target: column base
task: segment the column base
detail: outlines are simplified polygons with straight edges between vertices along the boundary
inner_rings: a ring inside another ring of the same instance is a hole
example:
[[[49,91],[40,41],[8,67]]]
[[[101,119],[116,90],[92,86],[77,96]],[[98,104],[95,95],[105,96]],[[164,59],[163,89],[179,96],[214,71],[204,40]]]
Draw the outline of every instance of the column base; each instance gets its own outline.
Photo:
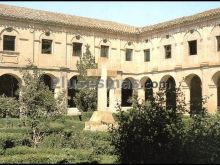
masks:
[[[114,125],[116,123],[113,117],[112,112],[106,111],[94,111],[92,116],[88,122],[85,122],[85,126],[84,130],[97,131],[108,131],[108,128],[110,125]]]

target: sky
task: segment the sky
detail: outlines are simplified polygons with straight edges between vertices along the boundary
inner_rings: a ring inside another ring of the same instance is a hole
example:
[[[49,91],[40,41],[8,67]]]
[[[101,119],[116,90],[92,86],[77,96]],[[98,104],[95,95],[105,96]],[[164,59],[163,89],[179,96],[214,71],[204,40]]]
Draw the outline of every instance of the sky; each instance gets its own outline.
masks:
[[[185,16],[187,16],[215,8],[220,8],[220,2],[216,1],[206,2],[202,1],[186,2],[180,1],[182,2],[161,2],[163,1],[158,2],[130,1],[125,2],[121,1],[113,2],[115,1],[71,1],[55,1],[40,2],[14,1],[0,1],[0,4],[5,4],[18,6],[44,10],[62,13],[93,18],[112,21],[139,27],[150,25],[166,21]]]

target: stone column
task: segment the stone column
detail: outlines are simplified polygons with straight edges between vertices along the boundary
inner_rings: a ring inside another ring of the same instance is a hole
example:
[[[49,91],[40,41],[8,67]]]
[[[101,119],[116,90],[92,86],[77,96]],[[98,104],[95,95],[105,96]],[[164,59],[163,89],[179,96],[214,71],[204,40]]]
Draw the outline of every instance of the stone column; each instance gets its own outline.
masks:
[[[114,106],[115,102],[115,89],[110,89],[109,92],[109,109],[111,112],[114,111],[114,108],[115,104]]]
[[[205,65],[204,67],[203,65],[202,74],[202,79],[201,77],[202,85],[202,97],[205,97],[210,96],[209,91],[208,83],[209,75],[209,70],[207,65]],[[207,108],[209,113],[208,104],[209,100],[210,101],[209,99],[205,101],[208,101],[204,103],[206,104],[202,105]]]
[[[107,83],[106,85],[107,81],[107,67],[105,63],[102,64],[101,74],[101,78],[99,82],[98,90],[98,94],[97,109],[99,111],[105,111],[107,106]]]
[[[216,85],[210,85],[208,86],[209,94],[210,95],[211,95],[209,99],[208,100],[208,112],[212,114],[216,113],[217,111],[217,89]]]
[[[142,87],[138,89],[138,93],[139,103],[143,103],[141,102],[145,101],[145,92],[144,87],[143,89]]]
[[[190,108],[190,88],[187,86],[183,86],[182,89],[185,96],[185,102],[187,105],[187,107],[186,107],[189,112]]]

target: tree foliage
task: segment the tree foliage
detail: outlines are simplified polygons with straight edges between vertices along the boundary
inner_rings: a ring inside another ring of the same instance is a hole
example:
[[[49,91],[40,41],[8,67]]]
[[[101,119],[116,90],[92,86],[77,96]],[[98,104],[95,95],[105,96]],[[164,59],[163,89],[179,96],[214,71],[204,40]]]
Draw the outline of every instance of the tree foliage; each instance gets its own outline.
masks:
[[[85,53],[83,55],[77,63],[77,69],[79,73],[79,74],[77,77],[78,82],[77,88],[78,86],[76,96],[74,100],[75,100],[77,108],[81,111],[92,111],[96,110],[97,106],[97,86],[98,78],[94,76],[95,77],[91,77],[87,76],[87,69],[96,69],[97,67],[97,63],[95,63],[95,58],[91,53],[89,49],[91,47],[87,44],[86,46],[85,44],[86,49]],[[89,84],[94,84],[93,86],[89,86]]]
[[[161,90],[153,95],[155,96],[149,101],[140,103],[136,95],[132,99],[132,108],[126,111],[122,111],[120,106],[118,106],[118,114],[116,114],[118,121],[117,127],[112,127],[110,130],[112,143],[115,148],[115,154],[118,155],[118,159],[120,163],[220,163],[220,141],[219,143],[220,135],[220,115],[209,115],[206,108],[203,106],[200,113],[195,114],[190,117],[184,117],[183,114],[190,111],[187,108],[188,104],[185,103],[185,98],[179,85],[174,92],[176,93],[176,107],[172,109],[166,108],[166,100],[165,98],[167,90]],[[206,98],[203,98],[203,103],[205,103]]]
[[[19,108],[19,103],[16,99],[11,97],[6,97],[5,95],[1,95],[3,96],[0,96],[0,117],[2,118],[15,117],[19,117],[20,112],[18,111],[20,111]]]
[[[63,109],[59,109],[58,106],[59,102],[54,98],[54,95],[52,91],[50,91],[48,87],[42,82],[41,77],[42,73],[35,67],[31,64],[26,70],[21,70],[23,81],[24,79],[24,84],[20,84],[20,88],[19,88],[21,95],[19,99],[20,104],[21,108],[21,112],[22,120],[24,120],[25,125],[31,128],[31,133],[33,142],[35,147],[37,147],[38,143],[41,141],[45,134],[45,130],[44,132],[43,130],[48,127],[46,125],[42,125],[42,121],[48,120],[59,115],[61,115]]]

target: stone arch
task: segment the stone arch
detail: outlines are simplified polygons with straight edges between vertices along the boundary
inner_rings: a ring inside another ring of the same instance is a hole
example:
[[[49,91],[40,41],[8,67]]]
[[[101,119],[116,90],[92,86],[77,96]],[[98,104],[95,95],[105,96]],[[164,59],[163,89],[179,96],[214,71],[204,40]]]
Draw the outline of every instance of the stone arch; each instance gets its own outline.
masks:
[[[102,39],[99,41],[99,46],[103,45],[110,46],[111,46],[111,41],[108,39]],[[105,40],[107,41],[105,42],[104,40]]]
[[[76,89],[77,79],[77,75],[74,75],[76,76],[72,76],[69,80],[68,87],[68,107],[73,108],[74,108],[76,107],[76,103],[75,103],[74,99],[76,95],[76,91],[77,93]]]
[[[0,95],[4,95],[3,94],[8,97],[15,97],[17,99],[19,98],[19,94],[18,91],[20,82],[21,84],[21,80],[18,76],[11,74],[4,74],[0,76]]]
[[[212,77],[212,80],[215,86],[216,86],[217,94],[217,107],[220,107],[220,71],[216,72]]]
[[[124,49],[131,49],[135,50],[135,47],[134,42],[126,42],[124,46]]]
[[[41,43],[41,39],[50,39],[55,40],[55,36],[54,33],[53,33],[49,30],[47,31],[45,31],[39,35],[39,39]],[[49,33],[49,35],[45,35],[47,34],[48,31]]]
[[[174,44],[176,43],[176,41],[173,35],[169,35],[169,34],[161,38],[159,42],[160,44],[161,45]]]
[[[201,112],[202,108],[202,83],[201,79],[198,75],[194,74],[192,74],[188,75],[185,79],[186,83],[188,86],[190,90],[190,114],[196,114],[200,112]]]
[[[74,34],[74,35],[71,40],[71,43],[75,42],[79,42],[80,43],[85,44],[85,39],[82,35],[78,34]],[[78,37],[79,37],[79,38],[78,39]]]
[[[146,76],[147,77],[143,77],[140,81],[142,89],[143,87],[144,89],[144,95],[145,101],[150,100],[153,98],[153,83],[151,79],[152,78],[150,78]]]
[[[153,49],[154,44],[153,43],[151,39],[147,39],[147,43],[146,40],[143,40],[142,43],[142,47],[143,51],[145,49]]]
[[[185,33],[183,37],[183,41],[187,41],[195,39],[201,39],[202,37],[201,33],[197,30],[195,29],[191,30],[190,30]]]
[[[162,77],[160,82],[160,87],[165,88],[166,96],[166,107],[167,109],[171,109],[175,110],[176,108],[176,83],[174,78],[170,75],[166,75]],[[162,85],[161,81],[162,83],[163,81],[163,86],[161,86]]]
[[[49,91],[50,89],[53,93],[55,88],[55,83],[56,79],[54,75],[48,73],[44,73],[40,75],[40,78],[43,83],[44,81],[44,83],[49,89]]]
[[[133,89],[134,83],[131,82],[135,79],[131,78],[125,78],[122,83],[121,88],[121,106],[131,106],[131,102],[129,102],[129,99],[133,96],[134,92]]]
[[[0,35],[1,37],[2,35],[5,31],[10,33],[13,32],[11,33],[15,32],[18,36],[19,32],[19,30],[18,32],[15,28],[11,27],[6,27],[8,28],[3,28],[5,29],[1,30]],[[9,31],[9,29],[10,29],[10,30]]]

